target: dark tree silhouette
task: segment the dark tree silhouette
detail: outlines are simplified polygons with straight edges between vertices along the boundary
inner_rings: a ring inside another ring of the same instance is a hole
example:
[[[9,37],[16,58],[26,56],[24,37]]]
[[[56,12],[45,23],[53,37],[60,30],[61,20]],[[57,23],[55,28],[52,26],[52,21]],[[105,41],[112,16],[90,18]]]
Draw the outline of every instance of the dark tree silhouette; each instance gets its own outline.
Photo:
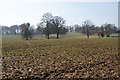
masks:
[[[41,24],[42,23],[45,28],[46,26],[46,30],[48,30],[44,32],[46,32],[45,35],[46,33],[48,40],[49,38],[49,34],[50,36],[49,29],[51,21],[53,18],[52,14],[50,13],[45,13],[42,17],[41,22],[42,20]]]
[[[55,30],[57,35],[57,39],[59,39],[60,29],[60,27],[63,27],[65,23],[65,21],[62,17],[56,16],[54,16],[52,20],[53,25],[55,26],[56,30]]]
[[[88,36],[87,37],[88,39],[91,33],[90,32],[92,28],[90,28],[94,25],[90,22],[92,21],[86,20],[82,23],[84,24],[82,25],[84,33]]]
[[[104,33],[100,33],[100,34],[102,38],[106,35]]]
[[[10,32],[11,34],[15,34],[19,33],[19,29],[20,30],[18,25],[13,25],[11,26],[10,27]]]
[[[32,38],[32,34],[30,26],[30,23],[25,23],[20,25],[21,29],[21,33],[23,39],[24,37],[27,41],[29,38]]]
[[[107,23],[103,25],[105,29],[106,37],[110,37],[110,35],[112,32],[112,27],[115,26],[111,24],[107,24]]]

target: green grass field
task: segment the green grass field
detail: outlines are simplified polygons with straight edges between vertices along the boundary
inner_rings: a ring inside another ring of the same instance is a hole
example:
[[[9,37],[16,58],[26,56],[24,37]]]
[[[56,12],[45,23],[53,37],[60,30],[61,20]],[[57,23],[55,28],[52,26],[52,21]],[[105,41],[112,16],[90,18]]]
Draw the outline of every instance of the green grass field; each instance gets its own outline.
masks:
[[[13,42],[20,41],[24,41],[26,40],[22,39],[21,35],[3,35],[2,38],[2,42]],[[68,39],[73,38],[81,38],[79,39],[83,38],[87,38],[88,37],[84,34],[73,32],[69,32],[65,35],[60,35],[60,38],[63,39],[68,38],[66,39],[70,38]],[[45,41],[46,37],[43,35],[37,35],[33,36],[32,40],[43,40],[44,39]],[[90,38],[98,38],[98,36],[97,35],[94,35],[90,36]],[[116,36],[119,34],[111,34],[111,36]],[[56,35],[55,35],[51,35],[49,36],[56,37]]]
[[[12,36],[15,38],[4,36],[3,37],[3,44],[2,48],[3,60],[3,79],[11,79],[9,78],[15,79],[32,78],[30,79],[37,78],[118,78],[120,74],[118,72],[118,67],[120,67],[118,63],[119,56],[118,55],[118,38],[98,38],[95,36],[93,36],[88,39],[87,40],[86,36],[78,37],[73,34],[71,34],[75,36],[65,38],[65,36],[62,36],[62,39],[49,39],[51,40],[43,39],[31,40],[25,41],[27,40],[20,40],[22,39],[18,36],[19,38]]]

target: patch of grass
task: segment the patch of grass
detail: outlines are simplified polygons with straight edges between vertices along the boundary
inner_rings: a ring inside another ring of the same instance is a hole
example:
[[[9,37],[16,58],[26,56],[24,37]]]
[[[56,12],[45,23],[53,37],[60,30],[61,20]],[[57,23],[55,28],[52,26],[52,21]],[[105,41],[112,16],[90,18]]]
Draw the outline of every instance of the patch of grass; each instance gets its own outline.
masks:
[[[73,32],[68,32],[68,33],[64,35],[60,35],[60,39],[66,39],[64,38],[69,39],[71,39],[74,38],[72,39],[76,38],[83,39],[81,38],[86,38],[88,37],[84,34]],[[3,35],[2,38],[2,42],[11,42],[22,41],[20,40],[24,41],[26,40],[22,39],[21,35]],[[45,35],[34,35],[32,39],[30,40],[45,40],[43,39],[47,40],[46,39]],[[90,38],[98,38],[98,36],[96,35],[91,35]],[[50,35],[50,37],[56,37],[55,33],[54,35],[52,35],[54,34]],[[112,34],[112,36],[118,35],[116,34]],[[105,36],[105,38],[106,38],[106,37]],[[52,38],[52,40],[53,40],[53,39]]]

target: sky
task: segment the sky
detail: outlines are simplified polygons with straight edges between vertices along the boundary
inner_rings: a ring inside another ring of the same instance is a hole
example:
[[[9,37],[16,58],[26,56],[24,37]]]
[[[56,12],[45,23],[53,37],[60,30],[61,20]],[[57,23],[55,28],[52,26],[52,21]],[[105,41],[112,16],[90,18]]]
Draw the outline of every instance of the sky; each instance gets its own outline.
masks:
[[[88,0],[82,1],[75,0],[53,1],[55,0],[50,1],[44,0],[45,1],[37,0],[0,0],[0,25],[10,26],[13,25],[20,25],[20,24],[29,22],[31,25],[35,25],[35,26],[39,23],[41,19],[43,14],[47,12],[52,13],[53,16],[60,16],[66,20],[66,25],[73,25],[77,24],[82,25],[82,22],[86,20],[91,20],[91,22],[97,26],[101,25],[105,23],[109,23],[114,24],[117,26],[118,26],[118,4],[117,0],[101,0],[103,1],[98,0],[94,1],[96,0],[86,1]]]
[[[118,15],[119,13],[118,18],[118,27],[120,30],[120,2],[119,0],[118,7]]]

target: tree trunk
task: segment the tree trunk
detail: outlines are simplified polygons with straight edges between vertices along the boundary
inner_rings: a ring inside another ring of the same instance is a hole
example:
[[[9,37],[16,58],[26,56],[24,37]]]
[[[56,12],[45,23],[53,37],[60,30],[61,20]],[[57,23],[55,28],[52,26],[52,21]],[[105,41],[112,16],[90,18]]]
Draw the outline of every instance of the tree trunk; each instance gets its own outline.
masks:
[[[57,24],[57,39],[59,39],[59,29]]]
[[[47,20],[47,39],[49,39],[49,24]]]
[[[47,36],[47,39],[49,39],[49,33]]]
[[[59,33],[57,33],[57,39],[59,39]]]
[[[90,34],[88,30],[87,32],[87,37],[88,39]]]
[[[28,38],[25,39],[28,40]]]
[[[98,37],[100,38],[100,33],[98,33]]]
[[[87,35],[87,38],[89,38],[89,35]]]

